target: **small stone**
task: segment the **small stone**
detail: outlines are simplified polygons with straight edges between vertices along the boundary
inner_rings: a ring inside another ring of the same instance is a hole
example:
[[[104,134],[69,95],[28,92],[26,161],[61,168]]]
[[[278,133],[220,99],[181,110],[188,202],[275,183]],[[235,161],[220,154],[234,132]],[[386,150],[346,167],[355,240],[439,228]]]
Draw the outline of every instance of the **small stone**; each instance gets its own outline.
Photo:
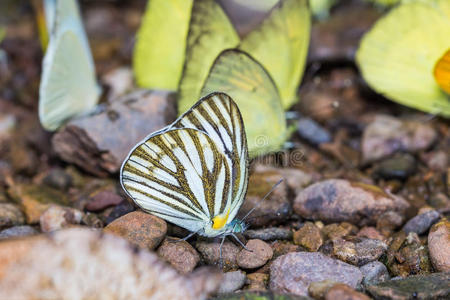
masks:
[[[375,186],[362,183],[351,182],[346,180],[336,179],[331,179],[316,183],[308,187],[299,193],[294,201],[294,211],[302,217],[315,220],[320,220],[324,222],[348,222],[360,226],[375,224],[381,215],[388,211],[395,211],[403,214],[410,204],[402,198],[388,193]]]
[[[383,115],[378,115],[373,122],[368,125],[364,131],[361,145],[363,160],[366,164],[401,151],[412,153],[426,149],[436,140],[437,134],[434,128],[428,123],[416,121],[405,121],[391,116]]]
[[[317,122],[310,118],[306,117],[301,117],[297,124],[297,131],[300,137],[310,143],[314,145],[318,145],[324,143],[328,143],[332,141],[331,134],[324,128],[317,123]]]
[[[399,180],[406,180],[410,176],[414,174],[416,170],[416,163],[415,159],[412,155],[408,154],[397,154],[392,157],[384,160],[378,163],[374,171],[374,176],[388,180],[396,179]]]
[[[450,223],[446,218],[437,223],[430,229],[428,237],[428,246],[431,260],[434,267],[437,271],[442,272],[450,272]]]
[[[233,272],[228,272],[224,273],[218,292],[218,294],[222,294],[231,293],[241,288],[242,288],[245,283],[246,279],[246,276],[244,272],[240,271],[231,271]]]
[[[375,227],[366,226],[362,228],[361,229],[356,236],[360,237],[364,237],[366,238],[373,239],[384,240],[383,234],[382,236]]]
[[[201,241],[196,243],[196,249],[200,252],[203,259],[208,265],[220,265],[220,242],[205,242]],[[225,241],[222,246],[222,262],[224,271],[236,270],[238,267],[236,260],[238,254],[240,250],[233,242]]]
[[[284,181],[280,183],[263,202],[262,199],[283,176],[280,172],[270,171],[266,171],[264,172],[254,173],[249,179],[248,189],[245,200],[238,214],[238,218],[242,219],[252,208],[257,207],[248,218],[246,222],[253,226],[257,227],[284,222],[291,214],[292,210],[291,204],[288,198],[287,184]]]
[[[50,171],[47,176],[43,178],[43,183],[51,187],[59,190],[66,191],[72,184],[72,176],[64,170],[56,168],[51,170]]]
[[[427,275],[420,275],[412,276],[402,279],[385,281],[374,285],[370,285],[366,287],[369,293],[376,299],[394,299],[398,300],[419,299],[447,299],[450,295],[450,273],[435,273]]]
[[[104,232],[113,234],[124,238],[134,245],[140,248],[153,250],[161,243],[167,231],[167,225],[165,221],[155,216],[140,211],[136,211],[127,214],[115,220],[104,228]]]
[[[271,171],[275,174],[279,173],[283,176],[284,180],[289,188],[296,194],[311,183],[313,179],[312,175],[305,172],[299,169],[295,168],[277,168],[270,166],[266,165],[256,164],[255,168],[255,172],[262,172]]]
[[[76,209],[68,207],[63,207],[55,205],[51,205],[41,216],[40,221],[41,232],[50,232],[64,228],[70,225],[79,224],[83,216],[82,212]]]
[[[424,233],[428,231],[428,230],[433,224],[439,220],[440,214],[436,210],[432,210],[418,215],[411,219],[404,225],[403,229],[407,234],[411,232],[415,232],[419,235]]]
[[[123,198],[113,191],[107,190],[102,190],[90,197],[90,199],[86,206],[86,209],[90,211],[99,211],[111,206],[114,206],[120,204],[123,200]]]
[[[327,279],[347,284],[354,288],[362,281],[362,274],[358,268],[335,259],[330,258],[320,253],[314,252],[294,252],[279,257],[272,262],[270,268],[270,289],[275,292],[292,293],[292,294],[306,296],[308,291],[308,286],[313,282],[322,281]]]
[[[382,263],[378,261],[372,261],[360,267],[360,271],[361,271],[364,277],[362,283],[365,285],[374,284],[376,283],[385,281],[390,279],[390,276],[388,271],[385,265]]]
[[[437,150],[439,151],[434,151],[421,155],[421,158],[429,168],[435,171],[440,172],[445,172],[447,167],[449,163],[449,159],[448,155],[445,151],[441,150]]]
[[[352,235],[356,234],[357,230],[356,226],[347,222],[342,222],[340,223],[335,223],[329,224],[323,227],[322,229],[322,233],[327,237],[332,240],[345,237],[345,236]]]
[[[317,282],[313,282],[309,285],[308,290],[308,294],[315,299],[324,299],[326,294],[330,288],[331,289],[335,284],[336,286],[337,282],[330,280],[325,280]]]
[[[248,285],[247,290],[258,291],[266,291],[267,289],[267,284],[269,280],[269,274],[259,273],[260,272],[256,273],[247,274],[247,281]]]
[[[157,251],[158,255],[166,261],[170,263],[178,272],[182,274],[186,274],[192,272],[200,260],[200,257],[196,250],[186,241],[175,238],[170,237],[166,237],[159,247]]]
[[[313,252],[317,251],[320,247],[322,245],[323,241],[320,230],[317,226],[310,222],[306,222],[299,230],[295,231],[293,236],[294,244],[300,245],[308,250],[308,251]]]
[[[333,241],[333,254],[338,258],[344,261],[355,265],[360,266],[372,261],[376,260],[384,254],[388,248],[386,244],[380,240],[363,238],[356,238],[349,241],[342,239],[338,239]]]
[[[27,225],[24,225],[20,226],[16,226],[5,229],[1,231],[0,232],[0,239],[12,238],[23,237],[36,234],[39,233],[35,228]]]
[[[9,196],[21,205],[26,217],[26,222],[29,224],[34,224],[39,223],[41,215],[53,204],[65,206],[70,205],[66,195],[62,192],[44,185],[17,184],[10,187],[8,191]]]
[[[87,212],[83,215],[81,222],[83,224],[93,228],[103,228],[104,226],[103,222],[100,219],[96,214]]]
[[[369,297],[362,293],[356,291],[347,285],[343,284],[337,284],[328,290],[325,296],[325,300],[345,299],[346,300],[370,300],[370,297]]]
[[[99,113],[82,118],[76,118],[70,121],[52,137],[52,147],[61,159],[78,166],[88,172],[104,178],[111,173],[117,172],[132,147],[151,132],[158,130],[173,121],[176,115],[174,93],[165,91],[159,91],[137,90],[112,102]],[[116,134],[119,132],[125,132],[128,134]]]
[[[431,196],[428,200],[427,198],[427,203],[431,206],[436,209],[446,209],[450,208],[450,198],[446,195],[443,193],[437,193],[433,195],[431,195]]]
[[[288,240],[292,239],[293,235],[292,231],[290,229],[286,229],[277,227],[271,227],[269,228],[260,229],[252,230],[247,230],[244,232],[244,236],[248,239],[259,239],[264,241],[279,240]]]
[[[282,255],[284,255],[288,253],[295,252],[306,251],[303,247],[296,245],[286,241],[274,241],[271,246],[273,250],[273,258],[276,258]]]
[[[273,255],[273,251],[271,247],[266,243],[260,240],[254,239],[247,242],[246,246],[250,251],[243,249],[240,251],[237,257],[237,264],[241,267],[245,269],[254,269],[263,266],[267,261],[271,259]]]
[[[398,213],[394,211],[390,211],[383,213],[376,222],[376,229],[382,233],[380,234],[383,234],[387,236],[393,231],[402,225],[404,220],[404,217]]]
[[[135,211],[135,208],[133,204],[126,200],[125,200],[120,203],[120,204],[115,206],[105,217],[105,223],[108,224],[112,222],[118,218],[131,212]]]
[[[108,73],[104,74],[102,78],[102,82],[106,84],[109,87],[108,92],[108,99],[110,102],[118,97],[123,95],[127,92],[132,89],[133,85],[133,73],[131,69],[127,67],[120,67],[108,72]]]
[[[23,213],[17,205],[10,203],[0,203],[0,229],[24,224],[25,222],[25,218]]]

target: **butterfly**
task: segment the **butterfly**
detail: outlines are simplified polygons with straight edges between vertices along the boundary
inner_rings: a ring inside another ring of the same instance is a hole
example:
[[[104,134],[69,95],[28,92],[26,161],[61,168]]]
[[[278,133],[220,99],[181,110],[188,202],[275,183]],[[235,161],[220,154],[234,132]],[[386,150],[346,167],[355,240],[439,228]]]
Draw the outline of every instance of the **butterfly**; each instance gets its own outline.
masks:
[[[412,1],[406,1],[394,8],[385,16],[377,21],[371,30],[364,35],[356,54],[356,60],[364,78],[371,88],[388,98],[401,104],[433,114],[438,114],[445,117],[450,117],[450,99],[449,95],[442,86],[449,85],[444,82],[445,78],[446,53],[450,48],[450,1],[446,0]]]
[[[50,38],[43,61],[39,95],[39,118],[42,125],[45,129],[52,131],[57,129],[69,119],[86,114],[95,108],[101,91],[97,84],[95,74],[95,68],[87,37],[85,33],[76,0],[45,0],[45,10]]]
[[[197,99],[213,91],[222,91],[230,94],[241,110],[242,116],[246,125],[250,158],[275,150],[279,150],[289,135],[286,125],[284,111],[297,101],[296,92],[305,67],[310,31],[310,13],[307,0],[282,0],[271,9],[267,17],[258,27],[241,39],[222,7],[214,0],[179,1],[175,0],[166,1],[166,5],[157,5],[158,0],[149,1],[142,25],[138,33],[133,65],[138,83],[147,88],[177,88],[179,112],[183,112],[191,107]],[[174,38],[170,41],[158,41],[167,34]],[[219,64],[222,68],[220,80],[211,79],[217,78]],[[167,22],[164,21],[168,14],[175,16]],[[237,54],[224,52],[233,48]],[[259,84],[268,84],[267,88]]]
[[[223,93],[211,93],[200,100],[171,124],[164,128],[151,134],[135,146],[124,161],[120,171],[120,181],[123,188],[136,204],[145,211],[186,229],[197,234],[208,237],[224,237],[230,235],[236,238],[235,233],[243,232],[246,228],[245,223],[235,218],[245,198],[248,182],[248,149],[243,120],[237,105],[229,96]]]

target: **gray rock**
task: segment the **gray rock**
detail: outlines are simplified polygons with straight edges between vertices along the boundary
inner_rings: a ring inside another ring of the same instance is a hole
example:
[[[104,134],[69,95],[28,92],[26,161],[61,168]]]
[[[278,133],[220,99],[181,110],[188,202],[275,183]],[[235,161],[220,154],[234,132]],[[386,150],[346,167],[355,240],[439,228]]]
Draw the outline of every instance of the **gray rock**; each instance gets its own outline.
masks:
[[[421,234],[425,233],[432,225],[438,221],[440,216],[439,212],[435,210],[431,210],[426,212],[422,214],[420,214],[411,219],[404,225],[403,229],[407,234],[411,232],[414,232],[420,235]]]
[[[246,279],[246,275],[244,272],[240,271],[234,271],[230,272],[224,273],[221,284],[219,288],[218,293],[221,294],[230,293],[242,288],[245,283]]]
[[[410,176],[414,174],[416,170],[416,161],[413,155],[407,154],[402,153],[386,159],[378,163],[374,171],[374,175],[377,177],[389,180],[394,179],[402,180],[406,180]]]
[[[450,273],[435,273],[428,275],[420,275],[412,276],[402,279],[386,281],[375,285],[370,285],[366,287],[370,294],[376,299],[394,299],[398,300],[417,299],[449,299],[450,295]]]
[[[376,239],[361,238],[357,238],[350,241],[347,241],[342,239],[334,240],[333,243],[333,254],[338,258],[346,262],[359,266],[363,265],[369,262],[377,260],[380,257],[385,253],[388,247],[383,241]]]
[[[366,264],[360,267],[360,271],[361,271],[364,277],[362,283],[365,285],[374,284],[376,283],[385,281],[390,279],[390,276],[388,271],[385,265],[382,263],[378,261],[374,261]]]
[[[292,239],[293,234],[291,230],[277,227],[271,227],[269,228],[260,229],[254,230],[248,230],[244,232],[244,236],[249,239],[258,239],[266,241],[277,240],[288,240]]]
[[[25,223],[25,218],[23,213],[20,208],[16,205],[11,203],[0,203],[0,229],[17,225],[21,225]]]
[[[318,145],[324,143],[328,143],[332,141],[331,134],[324,128],[317,123],[317,122],[310,118],[306,117],[301,117],[297,124],[297,131],[300,137],[310,143],[314,145]]]
[[[59,190],[67,190],[72,184],[72,180],[73,182],[72,176],[68,173],[61,169],[52,169],[50,171],[46,177],[44,177],[43,182],[44,183],[49,186],[55,188]]]
[[[410,204],[402,198],[386,192],[376,186],[367,184],[338,179],[330,179],[313,184],[300,192],[294,200],[294,211],[302,217],[315,220],[320,220],[329,223],[345,221],[360,226],[374,225],[382,214],[389,211],[395,211],[401,214],[403,214]]]
[[[39,233],[34,227],[26,225],[21,225],[23,226],[16,226],[0,231],[0,239],[12,238],[17,237],[22,237],[32,235]]]
[[[308,295],[308,287],[310,283],[315,282],[322,281],[327,279],[346,284],[354,288],[361,282],[363,276],[360,270],[356,267],[335,259],[326,256],[320,253],[298,252],[285,254],[279,257],[271,263],[270,270],[270,289],[275,292],[288,293],[304,296]]]

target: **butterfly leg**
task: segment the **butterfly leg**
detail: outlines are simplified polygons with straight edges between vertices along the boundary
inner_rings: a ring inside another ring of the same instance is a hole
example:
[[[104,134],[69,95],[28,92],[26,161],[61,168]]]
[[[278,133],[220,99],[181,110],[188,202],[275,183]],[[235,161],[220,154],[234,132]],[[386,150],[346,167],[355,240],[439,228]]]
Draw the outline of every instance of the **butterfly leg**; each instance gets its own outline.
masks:
[[[223,264],[222,251],[222,247],[226,237],[225,235],[222,239],[222,240],[219,247],[219,266],[222,271],[223,268]]]
[[[253,250],[248,249],[239,239],[235,234],[229,234],[234,238],[235,238],[236,241],[246,250],[250,252],[253,252]]]
[[[178,241],[185,241],[189,239],[191,237],[197,233],[198,232],[191,232],[191,233],[187,235],[187,236],[180,240]]]

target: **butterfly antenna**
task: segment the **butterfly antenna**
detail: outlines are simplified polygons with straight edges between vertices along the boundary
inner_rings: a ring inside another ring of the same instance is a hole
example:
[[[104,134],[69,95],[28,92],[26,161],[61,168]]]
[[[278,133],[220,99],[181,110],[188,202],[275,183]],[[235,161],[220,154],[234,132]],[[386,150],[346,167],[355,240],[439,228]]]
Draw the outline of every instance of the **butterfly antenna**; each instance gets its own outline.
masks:
[[[284,179],[280,179],[271,189],[263,198],[260,202],[251,209],[241,220],[242,223],[255,209],[261,205],[261,204],[273,191],[283,180]]]

